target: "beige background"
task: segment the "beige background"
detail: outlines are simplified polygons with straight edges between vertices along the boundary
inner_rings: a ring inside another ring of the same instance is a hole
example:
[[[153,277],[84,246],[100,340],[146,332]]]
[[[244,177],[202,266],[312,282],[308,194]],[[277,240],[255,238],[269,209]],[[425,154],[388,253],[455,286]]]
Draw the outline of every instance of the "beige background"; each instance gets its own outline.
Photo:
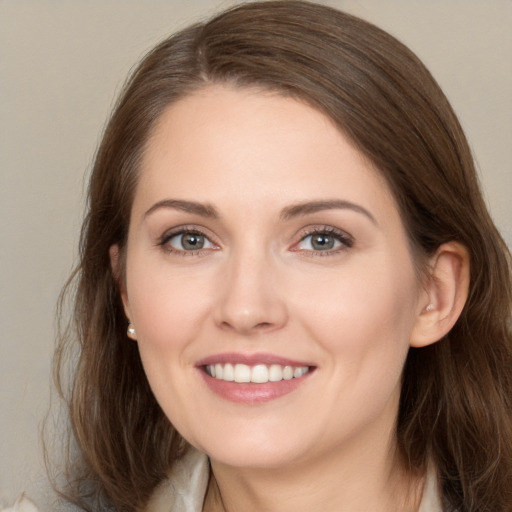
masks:
[[[155,43],[171,32],[234,2],[211,0],[72,0],[0,0],[0,503],[7,503],[25,489],[47,510],[37,428],[48,406],[50,357],[53,343],[53,320],[56,297],[73,264],[83,204],[84,175],[88,170],[105,120],[114,99],[131,66]],[[417,52],[440,82],[459,115],[478,161],[485,193],[493,215],[508,243],[512,247],[512,0],[332,0],[326,3],[351,11],[387,29]]]

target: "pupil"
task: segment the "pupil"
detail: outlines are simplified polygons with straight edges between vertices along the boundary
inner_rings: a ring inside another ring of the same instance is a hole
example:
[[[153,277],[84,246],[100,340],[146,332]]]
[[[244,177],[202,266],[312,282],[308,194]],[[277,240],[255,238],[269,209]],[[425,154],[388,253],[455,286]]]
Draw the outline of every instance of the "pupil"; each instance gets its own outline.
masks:
[[[195,234],[187,234],[183,236],[182,241],[182,245],[184,249],[195,250],[203,248],[204,244],[204,236]]]
[[[318,235],[312,238],[312,245],[314,249],[321,250],[328,250],[333,248],[334,246],[334,241],[333,237],[326,235]]]

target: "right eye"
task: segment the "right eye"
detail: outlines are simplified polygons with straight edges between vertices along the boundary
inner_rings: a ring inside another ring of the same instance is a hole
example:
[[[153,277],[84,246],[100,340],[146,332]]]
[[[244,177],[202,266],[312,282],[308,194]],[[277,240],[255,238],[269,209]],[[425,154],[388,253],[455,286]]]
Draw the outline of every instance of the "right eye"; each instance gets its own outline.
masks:
[[[195,254],[203,250],[217,249],[216,247],[203,232],[193,230],[183,230],[169,234],[163,237],[162,241],[160,243],[164,248],[170,252]]]

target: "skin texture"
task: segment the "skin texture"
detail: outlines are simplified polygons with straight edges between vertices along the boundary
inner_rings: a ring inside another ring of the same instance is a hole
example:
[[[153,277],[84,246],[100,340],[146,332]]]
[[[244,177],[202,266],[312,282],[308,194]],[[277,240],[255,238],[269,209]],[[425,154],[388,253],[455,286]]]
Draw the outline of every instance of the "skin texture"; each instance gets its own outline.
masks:
[[[394,428],[399,400],[401,371],[410,345],[420,346],[435,342],[451,327],[463,304],[467,272],[464,253],[457,245],[442,247],[431,263],[442,279],[426,281],[418,276],[396,204],[383,178],[324,115],[298,101],[266,92],[211,85],[174,104],[162,115],[149,141],[132,209],[122,296],[127,316],[133,324],[143,364],[155,396],[171,422],[190,443],[209,455],[220,494],[226,510],[416,510],[422,480],[403,477],[395,453]],[[299,361],[314,368],[291,393],[262,403],[236,403],[211,392],[197,363],[205,358],[225,353],[246,355],[265,354]],[[206,236],[202,250],[184,250],[181,233],[186,230]],[[314,201],[344,201],[340,207],[307,211],[290,208]],[[324,233],[333,249],[317,250],[312,244],[311,231]],[[163,203],[171,199],[208,205],[201,211]],[[114,267],[117,260],[117,247],[110,250]],[[402,497],[412,488],[409,502]]]

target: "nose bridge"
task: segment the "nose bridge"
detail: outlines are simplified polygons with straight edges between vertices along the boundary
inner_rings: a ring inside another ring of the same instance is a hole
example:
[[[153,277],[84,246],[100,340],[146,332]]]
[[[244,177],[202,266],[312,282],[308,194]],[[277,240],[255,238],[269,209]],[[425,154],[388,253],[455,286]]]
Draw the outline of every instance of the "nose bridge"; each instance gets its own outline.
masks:
[[[255,243],[247,243],[232,251],[226,261],[225,271],[221,278],[220,292],[216,309],[216,323],[224,328],[229,328],[244,334],[273,330],[282,326],[287,321],[287,311],[283,298],[280,294],[278,284],[279,271],[277,262],[271,253],[259,244]]]

